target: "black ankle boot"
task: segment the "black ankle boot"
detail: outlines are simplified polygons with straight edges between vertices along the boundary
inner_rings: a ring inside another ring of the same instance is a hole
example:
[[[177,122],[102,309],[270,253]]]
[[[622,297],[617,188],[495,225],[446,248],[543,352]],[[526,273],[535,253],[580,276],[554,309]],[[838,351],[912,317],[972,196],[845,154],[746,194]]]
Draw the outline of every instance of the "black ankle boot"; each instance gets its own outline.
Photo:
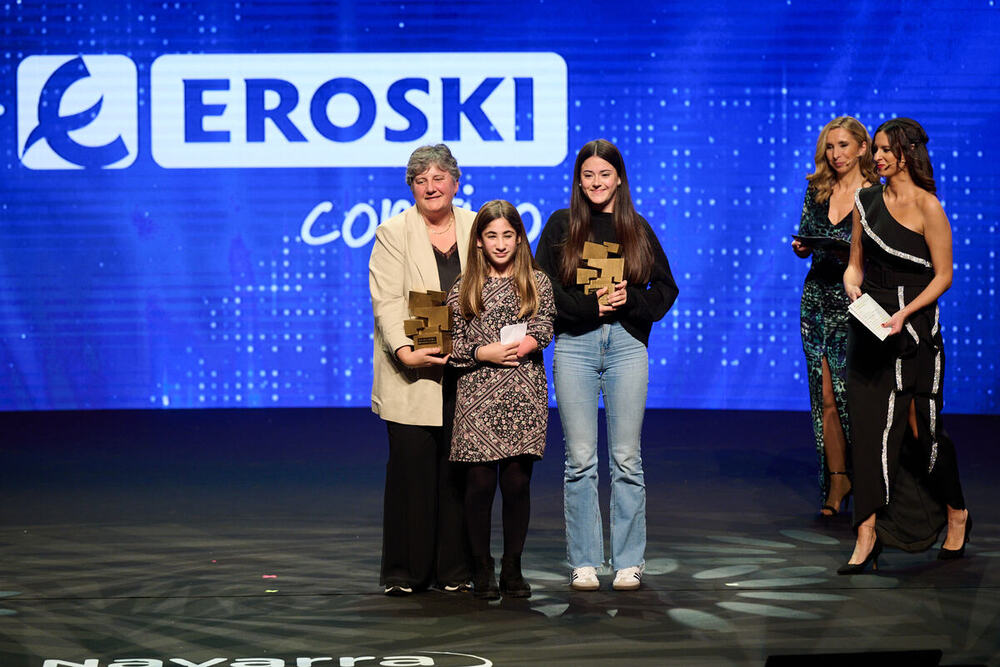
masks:
[[[521,554],[515,555],[503,555],[501,562],[501,566],[499,588],[500,592],[506,597],[517,598],[525,598],[530,597],[531,593],[530,586],[522,576],[521,567]]]
[[[487,556],[476,558],[474,564],[473,587],[473,596],[478,599],[494,600],[500,597],[495,571],[495,562],[492,557]]]

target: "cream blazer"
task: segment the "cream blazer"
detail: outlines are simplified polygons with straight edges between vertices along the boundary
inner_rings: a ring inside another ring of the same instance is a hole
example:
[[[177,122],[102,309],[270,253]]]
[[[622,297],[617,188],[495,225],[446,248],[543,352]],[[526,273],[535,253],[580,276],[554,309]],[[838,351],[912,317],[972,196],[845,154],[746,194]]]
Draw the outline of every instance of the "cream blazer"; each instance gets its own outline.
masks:
[[[442,392],[442,367],[412,369],[400,363],[394,351],[413,342],[404,333],[403,321],[408,318],[408,291],[440,290],[436,259],[423,221],[415,206],[378,225],[369,264],[369,281],[374,319],[373,383],[371,398],[372,410],[384,420],[406,424],[442,426],[443,397]],[[465,269],[469,239],[475,213],[462,208],[454,207],[456,237],[461,266]]]

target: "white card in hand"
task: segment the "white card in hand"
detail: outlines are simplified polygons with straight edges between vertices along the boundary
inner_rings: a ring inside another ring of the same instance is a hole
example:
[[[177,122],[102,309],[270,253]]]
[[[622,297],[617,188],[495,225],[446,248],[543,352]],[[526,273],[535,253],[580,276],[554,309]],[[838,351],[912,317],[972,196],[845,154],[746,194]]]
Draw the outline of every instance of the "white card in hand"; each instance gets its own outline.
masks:
[[[519,323],[502,327],[500,331],[500,343],[505,345],[512,343],[519,343],[526,335],[527,327],[527,323]]]
[[[880,325],[889,320],[890,316],[867,292],[850,304],[848,308],[849,313],[857,319],[881,340],[885,340],[890,334],[890,329]]]

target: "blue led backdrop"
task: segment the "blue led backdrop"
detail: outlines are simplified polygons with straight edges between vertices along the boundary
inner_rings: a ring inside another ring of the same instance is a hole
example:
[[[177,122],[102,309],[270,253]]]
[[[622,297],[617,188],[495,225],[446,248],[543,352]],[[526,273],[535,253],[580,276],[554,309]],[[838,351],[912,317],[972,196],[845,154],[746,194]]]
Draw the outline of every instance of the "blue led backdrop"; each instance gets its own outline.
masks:
[[[806,409],[807,392],[798,318],[799,295],[808,264],[790,251],[818,132],[834,115],[853,114],[871,129],[893,115],[915,117],[927,128],[939,190],[954,231],[955,283],[941,301],[947,350],[947,411],[998,413],[997,222],[1000,211],[1000,78],[1000,8],[992,1],[944,4],[760,2],[655,3],[523,2],[100,2],[7,2],[0,5],[0,142],[0,409],[287,406],[364,406],[369,403],[372,323],[367,285],[367,265],[375,224],[410,205],[402,167],[414,147],[443,140],[451,145],[464,171],[457,201],[474,209],[490,198],[508,198],[520,208],[534,240],[551,211],[567,205],[574,152],[590,138],[605,137],[625,154],[637,209],[654,225],[682,292],[673,310],[652,330],[650,407]]]

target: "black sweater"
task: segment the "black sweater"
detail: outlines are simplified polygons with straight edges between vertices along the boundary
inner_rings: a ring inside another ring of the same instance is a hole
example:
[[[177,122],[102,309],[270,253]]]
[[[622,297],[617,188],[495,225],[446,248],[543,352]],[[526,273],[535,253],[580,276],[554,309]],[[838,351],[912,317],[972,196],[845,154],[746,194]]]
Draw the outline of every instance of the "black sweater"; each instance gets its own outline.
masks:
[[[630,334],[647,346],[652,323],[662,318],[674,303],[679,291],[673,278],[667,258],[654,232],[645,219],[638,217],[649,238],[653,253],[654,261],[649,282],[641,285],[627,284],[627,302],[616,312],[603,317],[599,316],[598,301],[596,294],[584,295],[583,286],[575,284],[564,285],[559,278],[562,250],[569,226],[569,209],[561,209],[551,215],[540,236],[535,256],[537,263],[551,278],[557,311],[555,326],[556,335],[563,332],[576,335],[593,330],[605,323],[619,321]],[[591,213],[591,242],[617,242],[612,213]]]

